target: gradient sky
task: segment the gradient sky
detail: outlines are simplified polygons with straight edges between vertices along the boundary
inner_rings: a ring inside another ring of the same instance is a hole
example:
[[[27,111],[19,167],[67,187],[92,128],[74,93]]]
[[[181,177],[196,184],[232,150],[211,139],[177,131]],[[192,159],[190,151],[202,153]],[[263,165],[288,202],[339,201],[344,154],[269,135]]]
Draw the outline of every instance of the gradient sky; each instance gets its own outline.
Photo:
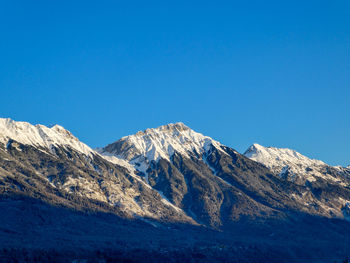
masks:
[[[71,131],[80,139],[92,147],[103,146],[123,136],[151,127],[181,121],[196,130],[242,152],[251,144],[256,142],[265,146],[287,147],[334,165],[350,165],[350,1],[107,1],[1,1],[0,8],[0,116],[33,123],[50,124],[58,123]]]

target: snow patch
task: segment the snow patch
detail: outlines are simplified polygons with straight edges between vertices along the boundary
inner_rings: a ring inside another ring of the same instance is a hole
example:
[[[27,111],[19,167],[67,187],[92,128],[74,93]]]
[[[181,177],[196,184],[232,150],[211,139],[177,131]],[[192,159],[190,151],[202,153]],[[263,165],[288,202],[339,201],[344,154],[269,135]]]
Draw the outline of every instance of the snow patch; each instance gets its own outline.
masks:
[[[183,210],[176,206],[171,203],[166,197],[163,193],[162,191],[157,191],[162,198],[161,202],[162,201],[165,204],[172,207],[173,208],[178,211],[184,212],[183,211]]]
[[[221,181],[225,184],[226,184],[232,187],[232,184],[231,184],[217,175],[217,173],[216,169],[209,164],[207,159],[205,155],[204,154],[202,158],[204,162],[208,167],[209,167],[213,174],[215,176]]]

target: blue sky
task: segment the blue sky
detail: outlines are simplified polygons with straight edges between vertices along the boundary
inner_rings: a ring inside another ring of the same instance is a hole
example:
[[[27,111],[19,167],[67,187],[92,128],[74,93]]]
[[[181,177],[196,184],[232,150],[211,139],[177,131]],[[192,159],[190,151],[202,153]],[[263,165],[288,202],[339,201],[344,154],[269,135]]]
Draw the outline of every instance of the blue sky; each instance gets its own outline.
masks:
[[[251,144],[255,142],[268,146],[293,148],[308,156],[319,159],[334,165],[349,165],[350,159],[350,1],[17,1],[3,1],[0,5],[0,84],[1,93],[0,116],[35,123],[49,124],[58,123],[70,130],[80,139],[93,147],[102,146],[126,135],[148,128],[172,122],[182,121],[190,127],[242,152]]]

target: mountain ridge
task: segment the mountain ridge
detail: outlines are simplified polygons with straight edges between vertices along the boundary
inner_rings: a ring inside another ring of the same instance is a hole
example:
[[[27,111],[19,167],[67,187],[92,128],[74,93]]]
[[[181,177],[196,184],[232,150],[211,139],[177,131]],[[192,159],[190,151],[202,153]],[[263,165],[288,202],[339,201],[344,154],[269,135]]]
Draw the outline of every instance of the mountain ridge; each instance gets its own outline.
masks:
[[[57,124],[50,127],[50,128],[44,125],[39,124],[33,125],[27,122],[18,122],[13,120],[9,118],[0,118],[0,132],[1,136],[0,138],[4,143],[6,139],[11,139],[24,144],[36,146],[40,146],[45,148],[49,148],[53,145],[57,145],[68,146],[85,154],[89,155],[93,152],[90,147],[83,143],[70,132],[61,126]]]
[[[125,169],[128,180],[132,180],[158,194],[163,204],[197,221],[214,226],[219,226],[227,223],[234,218],[240,218],[240,213],[257,214],[263,213],[272,214],[284,213],[285,209],[296,210],[328,216],[347,217],[338,207],[346,207],[350,200],[348,193],[341,194],[350,183],[350,171],[346,168],[328,166],[324,162],[310,159],[291,149],[270,147],[253,144],[243,155],[203,134],[194,131],[182,123],[169,124],[140,131],[133,135],[125,136],[115,142],[97,150],[93,150],[61,126],[55,125],[50,128],[43,125],[34,125],[24,122],[17,122],[10,119],[0,119],[0,132],[5,151],[9,146],[12,150],[21,151],[21,146],[16,143],[38,147],[55,157],[60,150],[66,155],[73,156],[69,151],[74,150],[85,156],[90,163],[99,158]],[[111,205],[118,202],[142,215],[142,209],[134,199],[135,194],[118,188],[111,188],[109,194],[104,194],[100,183],[89,177],[68,177],[58,185],[54,183],[50,174],[47,180],[55,187],[61,187],[70,193],[74,188],[81,189],[77,192],[88,198],[96,198]],[[235,196],[241,203],[238,210],[232,210],[232,203],[227,204],[228,212],[222,213],[222,205],[228,200],[220,196]],[[331,198],[327,190],[327,183],[339,188],[340,193]],[[324,188],[324,197],[319,197],[312,191],[315,186]],[[99,164],[91,167],[98,173],[102,175]],[[193,200],[193,196],[201,196],[205,202]],[[195,213],[191,207],[202,207]],[[269,173],[275,174],[276,179],[269,178]],[[255,211],[249,210],[248,206],[256,206]],[[115,199],[113,191],[117,191],[119,196]],[[310,204],[320,207],[315,211]],[[104,181],[115,184],[107,177]],[[239,197],[244,195],[248,203]],[[288,187],[283,185],[287,182],[291,183]],[[324,202],[330,198],[333,202]],[[253,161],[249,163],[245,157]],[[303,200],[308,195],[307,202]],[[265,166],[266,170],[258,164]],[[209,193],[207,187],[211,188]],[[291,195],[287,196],[288,191]]]
[[[210,256],[208,260],[219,258],[221,263],[226,256],[237,258],[237,262],[242,262],[249,255],[271,255],[277,243],[293,248],[287,253],[275,253],[277,262],[295,262],[300,256],[301,243],[306,248],[305,259],[315,258],[314,251],[324,248],[339,254],[326,256],[332,259],[350,249],[350,192],[349,185],[350,171],[346,168],[328,166],[322,162],[310,161],[304,156],[289,149],[285,149],[277,154],[279,159],[273,158],[278,150],[256,145],[245,156],[205,135],[198,133],[181,123],[169,124],[127,136],[103,148],[94,151],[61,126],[50,127],[2,119],[0,123],[0,206],[5,214],[0,220],[0,247],[10,244],[19,250],[23,247],[33,249],[30,244],[23,244],[22,240],[31,240],[33,234],[39,238],[44,250],[50,248],[45,243],[55,244],[58,251],[70,246],[87,247],[77,244],[75,240],[85,240],[86,233],[94,252],[97,246],[104,249],[119,249],[130,252],[135,243],[144,252],[149,249],[162,250],[165,242],[175,242],[166,246],[172,251],[180,251],[187,247],[190,255],[196,258],[199,253]],[[241,249],[236,240],[244,240],[250,252],[243,255],[236,254]],[[262,152],[264,158],[258,158],[260,163],[253,159]],[[298,166],[300,160],[304,160],[306,167]],[[315,235],[321,241],[314,246]],[[143,237],[143,231],[152,236]],[[324,257],[317,255],[316,258],[322,261]],[[305,245],[305,239],[311,242]],[[200,252],[193,252],[194,247]],[[55,216],[57,212],[60,223]]]
[[[99,152],[97,153],[103,152],[103,148],[116,143],[119,141],[135,136],[143,136],[151,133],[156,130],[173,130],[171,129],[189,130],[198,135],[203,136],[203,138],[206,138],[217,145],[223,145],[219,142],[218,142],[207,136],[205,136],[200,133],[194,131],[182,122],[170,123],[159,126],[156,128],[148,128],[144,130],[140,130],[134,134],[124,136],[119,139],[118,140],[103,147],[91,148],[87,144],[83,143],[75,136],[68,130],[62,126],[58,124],[47,125],[39,124],[34,125],[28,122],[22,121],[16,121],[10,118],[0,118],[0,133],[2,136],[0,139],[4,139],[5,137],[17,140],[24,143],[31,144],[36,144],[41,146],[47,146],[47,144],[45,145],[45,137],[50,137],[39,133],[38,137],[37,134],[31,134],[34,138],[24,138],[19,137],[14,133],[11,134],[10,129],[19,126],[23,126],[20,128],[19,129],[23,131],[24,126],[29,127],[34,127],[39,130],[44,129],[45,131],[50,130],[54,131],[59,134],[64,134],[69,137],[74,141],[78,141],[83,144],[89,149],[79,150],[85,153],[89,151]],[[302,157],[319,163],[320,164],[327,164],[320,160],[314,159],[309,158],[290,148],[280,148],[272,146],[265,147],[257,143],[253,143],[248,149],[243,152],[243,155],[247,156],[251,148],[255,147],[267,149],[273,149],[284,150],[292,152]],[[337,165],[332,167],[350,168],[350,165],[346,166],[341,166]],[[69,141],[65,141],[66,145],[72,146]],[[54,139],[51,144],[57,143]],[[266,161],[261,160],[260,163],[264,163]],[[75,146],[74,149],[79,149],[79,147]],[[61,144],[64,144],[63,140],[61,140]],[[163,153],[162,157],[166,156]]]
[[[113,149],[113,145],[117,144],[121,142],[130,141],[130,144],[135,144],[138,150],[141,154],[145,154],[150,161],[155,160],[156,162],[160,158],[169,159],[174,152],[175,151],[182,153],[186,153],[189,151],[193,150],[198,152],[203,150],[199,148],[206,148],[206,150],[211,143],[217,146],[221,144],[209,137],[194,131],[181,122],[177,123],[172,123],[160,126],[156,128],[149,128],[143,131],[140,131],[132,135],[125,136],[115,142],[103,147],[103,149],[107,149],[108,152],[118,155],[118,149]],[[129,159],[135,157],[125,156],[123,157]],[[185,147],[187,143],[190,147]]]
[[[341,173],[347,170],[347,167],[331,166],[322,161],[310,158],[294,150],[286,148],[265,147],[255,143],[246,150],[244,154],[247,157],[255,161],[262,163],[270,169],[276,174],[281,177],[286,177],[290,180],[304,181],[305,184],[308,181],[315,181],[317,177],[336,182],[345,184],[338,178],[334,178],[333,173],[327,173],[330,168]]]

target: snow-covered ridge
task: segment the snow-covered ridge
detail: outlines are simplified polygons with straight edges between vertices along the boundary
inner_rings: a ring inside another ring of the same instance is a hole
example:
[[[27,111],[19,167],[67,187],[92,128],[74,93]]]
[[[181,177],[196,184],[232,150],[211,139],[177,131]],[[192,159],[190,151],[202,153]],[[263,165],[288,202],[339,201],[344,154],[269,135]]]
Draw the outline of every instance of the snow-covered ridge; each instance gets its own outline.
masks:
[[[326,165],[325,163],[319,160],[311,159],[291,149],[285,148],[265,147],[258,144],[254,144],[248,148],[248,150],[243,154],[247,157],[258,162],[262,163],[266,166],[272,169],[277,168],[282,168],[287,165],[298,164],[306,167],[309,166],[319,166]]]
[[[192,153],[202,154],[202,153],[209,150],[212,145],[220,149],[220,143],[208,137],[194,131],[182,123],[176,123],[174,124],[168,124],[160,127],[138,132],[134,135],[125,136],[116,142],[109,145],[100,150],[100,153],[112,154],[127,160],[130,161],[137,159],[142,162],[141,158],[151,161],[157,161],[162,158],[169,160],[174,153],[177,152],[188,157]]]
[[[309,181],[315,181],[317,177],[341,183],[338,179],[328,175],[325,168],[330,166],[323,162],[322,161],[309,158],[293,150],[286,148],[265,147],[258,144],[254,144],[248,148],[248,150],[243,154],[247,157],[255,161],[263,164],[267,167],[271,169],[275,174],[279,174],[279,176],[283,177],[287,175],[291,176],[291,180],[298,180],[298,177],[302,181],[308,180]]]
[[[35,146],[40,146],[49,149],[53,146],[61,146],[66,147],[68,146],[73,149],[87,155],[94,153],[94,151],[88,146],[80,141],[67,130],[61,126],[55,125],[50,128],[44,125],[36,124],[38,125],[33,125],[27,122],[23,122],[15,121],[11,119],[7,118],[0,118],[0,141],[5,144],[11,139],[23,144]]]

